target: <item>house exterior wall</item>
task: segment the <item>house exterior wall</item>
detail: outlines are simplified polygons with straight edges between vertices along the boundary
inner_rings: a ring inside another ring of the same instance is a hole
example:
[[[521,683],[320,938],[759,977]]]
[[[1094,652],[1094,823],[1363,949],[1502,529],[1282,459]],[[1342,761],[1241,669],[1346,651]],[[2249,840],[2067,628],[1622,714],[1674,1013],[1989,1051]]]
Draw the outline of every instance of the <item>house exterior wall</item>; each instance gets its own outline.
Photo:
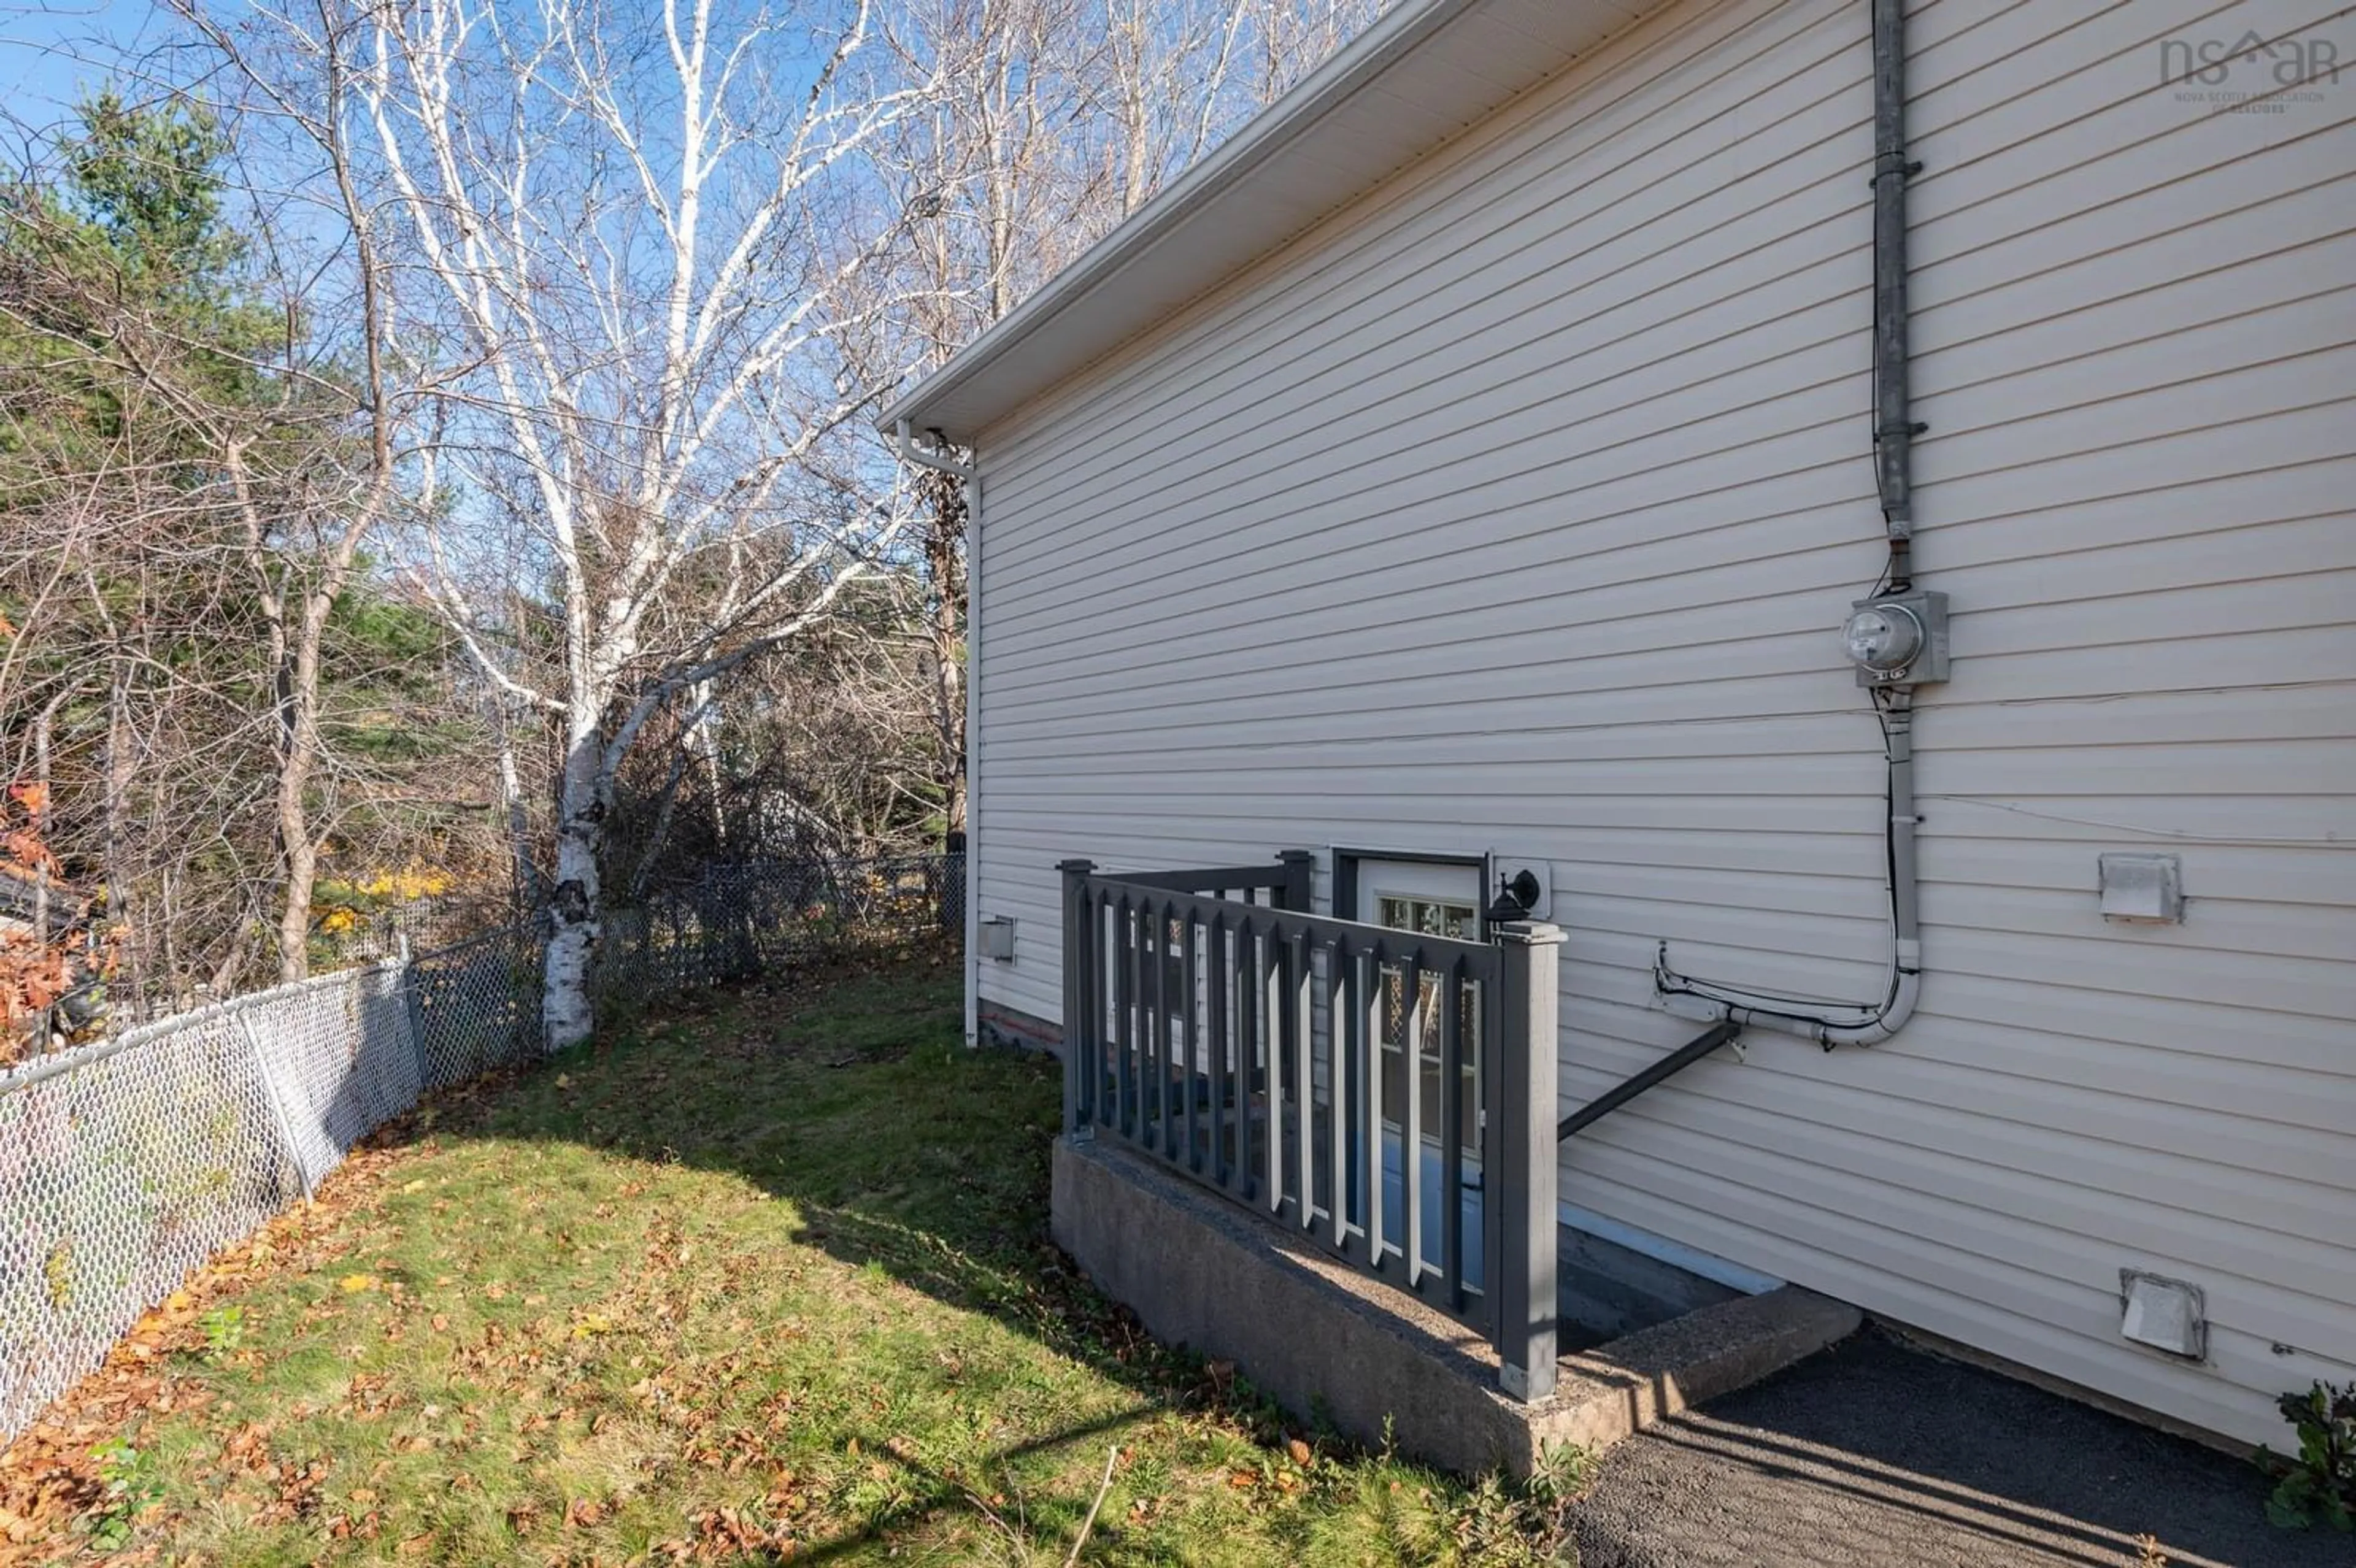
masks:
[[[980,912],[1020,922],[1015,961],[980,964],[984,1005],[1058,1016],[1056,860],[1084,855],[1109,869],[1237,863],[1294,846],[1473,851],[1549,860],[1559,924],[1566,1112],[1692,1032],[1653,1005],[1655,944],[1689,974],[1824,997],[1878,997],[1887,958],[1879,739],[1836,632],[1884,560],[1869,455],[1869,8],[1858,0],[1731,0],[1676,5],[985,436],[974,828]],[[2356,1373],[2356,71],[2265,112],[2220,112],[2161,81],[2165,41],[2308,31],[2356,63],[2356,22],[2320,5],[1966,5],[1945,0],[1912,18],[1913,235],[1920,581],[1953,597],[1954,676],[1918,706],[1925,981],[1921,1012],[1892,1043],[1833,1052],[1766,1033],[1635,1102],[1565,1148],[1566,1200],[2216,1432],[2281,1444],[2276,1392]],[[2211,1322],[2208,1364],[2181,1365],[2118,1338],[2121,1267],[2200,1283]],[[2094,907],[2099,852],[2178,853],[2190,907],[2181,926],[2106,926]],[[2254,64],[2218,91],[2264,88]]]

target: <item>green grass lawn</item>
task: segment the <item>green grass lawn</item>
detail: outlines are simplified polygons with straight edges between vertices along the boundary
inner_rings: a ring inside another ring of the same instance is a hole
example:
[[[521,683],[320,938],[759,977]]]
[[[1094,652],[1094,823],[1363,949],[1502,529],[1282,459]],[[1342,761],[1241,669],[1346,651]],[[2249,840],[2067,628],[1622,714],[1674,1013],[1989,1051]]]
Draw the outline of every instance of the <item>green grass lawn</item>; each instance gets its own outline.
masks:
[[[1561,1508],[1554,1495],[1456,1482],[1290,1425],[1220,1368],[1158,1349],[1076,1275],[1046,1239],[1047,1153],[1060,1103],[1054,1062],[958,1046],[956,967],[898,963],[797,992],[756,987],[617,1023],[596,1046],[433,1104],[330,1180],[314,1213],[292,1217],[145,1330],[163,1375],[83,1477],[79,1513],[31,1544],[52,1558],[119,1548],[132,1560],[195,1563],[837,1562],[1064,1563],[1117,1448],[1119,1454],[1081,1560],[1099,1563],[1510,1563],[1537,1555]]]

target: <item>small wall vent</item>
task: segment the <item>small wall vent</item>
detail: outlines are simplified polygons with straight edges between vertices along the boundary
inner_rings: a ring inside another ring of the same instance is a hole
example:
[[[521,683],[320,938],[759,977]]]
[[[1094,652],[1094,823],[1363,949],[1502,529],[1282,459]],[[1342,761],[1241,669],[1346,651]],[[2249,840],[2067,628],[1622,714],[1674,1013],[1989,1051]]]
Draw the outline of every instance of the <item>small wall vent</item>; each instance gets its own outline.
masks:
[[[2207,1330],[2204,1294],[2199,1285],[2131,1269],[2121,1270],[2122,1336],[2133,1342],[2190,1360],[2205,1360]]]
[[[2101,912],[2107,922],[2128,923],[2180,923],[2183,901],[2179,858],[2170,854],[2108,853],[2099,856],[2098,866]]]
[[[979,922],[979,950],[982,956],[1000,962],[1011,962],[1014,959],[1015,921],[1010,917],[986,917]]]

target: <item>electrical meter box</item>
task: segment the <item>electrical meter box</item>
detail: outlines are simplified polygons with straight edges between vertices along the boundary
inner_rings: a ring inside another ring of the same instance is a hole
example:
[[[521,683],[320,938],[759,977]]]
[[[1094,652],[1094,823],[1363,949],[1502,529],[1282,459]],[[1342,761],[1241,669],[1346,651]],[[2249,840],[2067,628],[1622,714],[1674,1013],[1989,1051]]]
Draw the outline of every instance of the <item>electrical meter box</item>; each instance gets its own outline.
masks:
[[[1857,667],[1857,684],[1869,688],[1907,687],[1946,680],[1949,660],[1947,595],[1935,591],[1917,590],[1856,602],[1844,631],[1845,647]]]

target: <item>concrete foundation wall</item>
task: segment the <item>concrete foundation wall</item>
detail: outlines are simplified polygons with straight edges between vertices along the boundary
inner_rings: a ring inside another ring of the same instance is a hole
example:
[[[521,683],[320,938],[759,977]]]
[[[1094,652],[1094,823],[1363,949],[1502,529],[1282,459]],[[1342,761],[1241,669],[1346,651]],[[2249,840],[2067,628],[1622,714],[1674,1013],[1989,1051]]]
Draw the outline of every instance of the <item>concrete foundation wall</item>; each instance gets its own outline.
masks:
[[[1108,1295],[1131,1307],[1156,1339],[1234,1362],[1244,1376],[1307,1422],[1370,1445],[1391,1440],[1408,1456],[1460,1473],[1501,1468],[1525,1475],[1547,1445],[1599,1449],[1685,1404],[1748,1383],[1848,1334],[1859,1321],[1854,1309],[1790,1288],[1723,1301],[1561,1361],[1558,1392],[1546,1401],[1522,1404],[1497,1392],[1497,1359],[1477,1332],[1344,1265],[1280,1227],[1112,1145],[1062,1139],[1054,1147],[1052,1222],[1055,1240]]]
[[[981,1043],[1061,1054],[1062,1026],[1023,1011],[984,1000],[977,1008],[978,1034]]]

